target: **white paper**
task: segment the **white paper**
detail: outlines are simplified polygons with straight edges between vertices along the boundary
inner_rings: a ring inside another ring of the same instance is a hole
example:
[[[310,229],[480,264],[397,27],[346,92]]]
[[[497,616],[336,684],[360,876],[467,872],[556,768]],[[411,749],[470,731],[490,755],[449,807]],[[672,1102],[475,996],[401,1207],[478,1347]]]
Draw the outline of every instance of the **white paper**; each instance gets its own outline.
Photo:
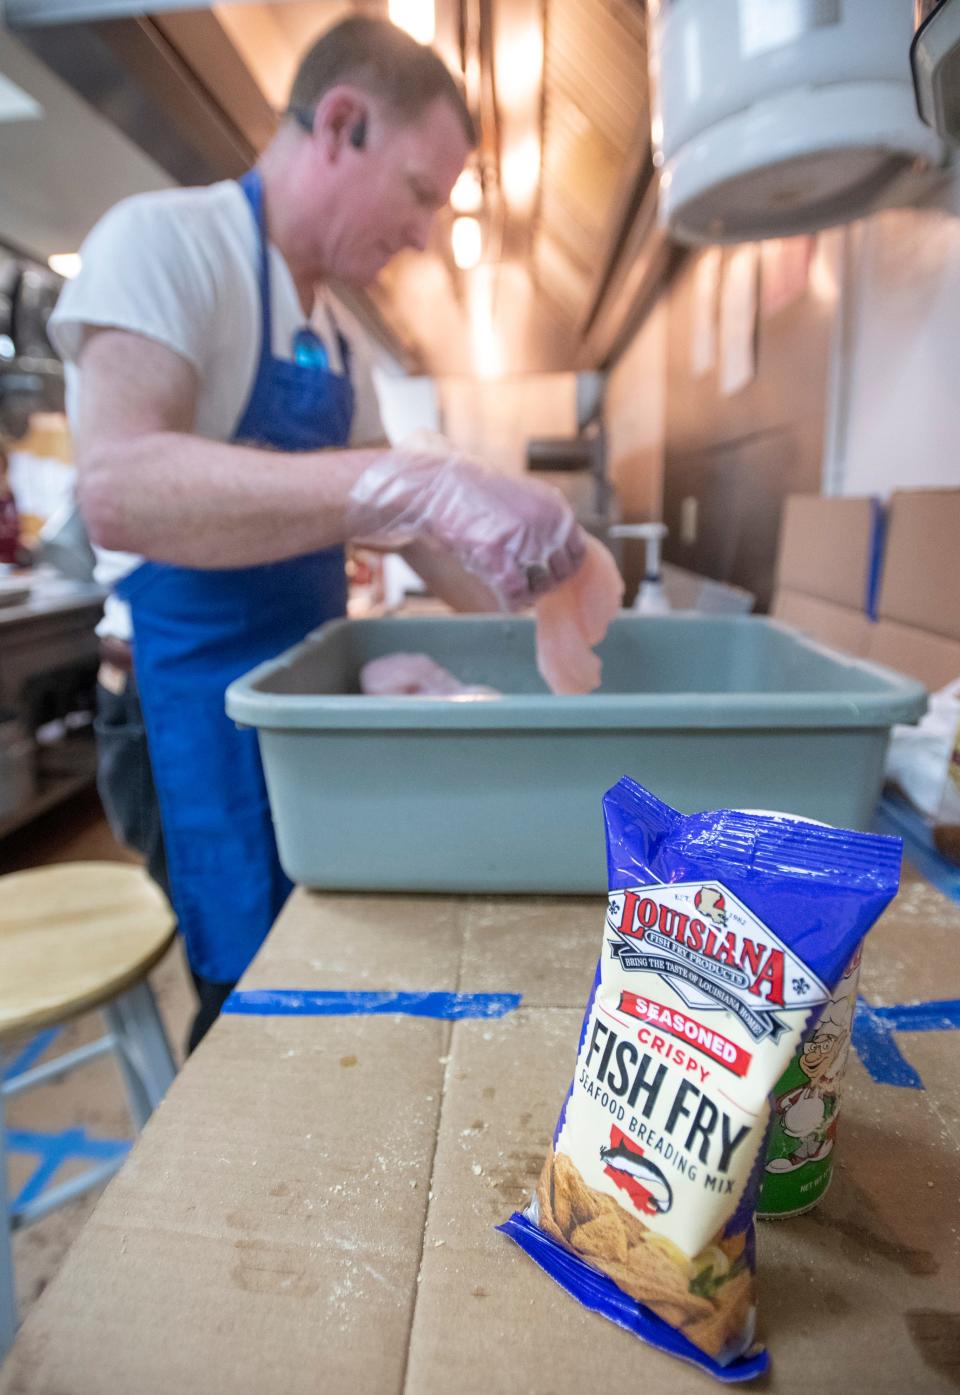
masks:
[[[746,244],[736,248],[727,260],[721,295],[720,324],[720,389],[723,396],[731,396],[744,389],[756,375],[756,331],[758,300],[758,279],[759,257],[757,244]]]
[[[15,447],[10,451],[8,480],[20,515],[38,519],[43,523],[73,503],[76,475],[75,467],[55,458],[42,457]]]
[[[692,320],[690,350],[690,369],[694,378],[702,378],[712,371],[716,363],[717,317],[717,297],[722,260],[722,250],[718,247],[702,252],[694,272]]]

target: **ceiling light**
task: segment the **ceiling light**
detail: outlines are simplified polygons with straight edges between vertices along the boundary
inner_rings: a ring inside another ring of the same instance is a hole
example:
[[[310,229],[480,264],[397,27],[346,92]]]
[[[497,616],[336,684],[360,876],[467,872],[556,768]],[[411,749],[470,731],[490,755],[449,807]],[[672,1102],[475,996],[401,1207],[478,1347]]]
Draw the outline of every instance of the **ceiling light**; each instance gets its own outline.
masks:
[[[475,50],[467,52],[464,70],[464,81],[465,91],[469,107],[472,111],[478,108],[481,96],[481,70],[479,57]]]
[[[836,271],[831,263],[830,251],[826,238],[822,237],[817,240],[816,251],[810,262],[808,270],[808,282],[811,292],[818,300],[827,305],[836,304],[839,293],[839,287]]]
[[[455,212],[465,214],[478,212],[483,204],[483,194],[481,182],[478,173],[473,169],[464,169],[456,181],[450,196],[450,203]]]
[[[477,219],[472,217],[459,217],[454,220],[451,237],[454,260],[460,270],[469,270],[478,264],[482,256],[483,242],[481,225]]]
[[[436,33],[435,0],[389,0],[388,11],[390,21],[405,31],[421,44],[432,44]]]
[[[72,279],[78,274],[81,268],[81,255],[76,252],[53,254],[48,258],[48,264],[51,270],[66,279]]]
[[[536,193],[539,183],[541,160],[540,144],[536,135],[530,134],[513,146],[507,149],[503,156],[501,169],[503,188],[508,201],[516,205],[531,202]]]
[[[518,32],[503,31],[496,48],[496,71],[497,101],[508,109],[521,109],[532,99],[538,102],[544,62],[543,34],[539,25],[531,25]]]

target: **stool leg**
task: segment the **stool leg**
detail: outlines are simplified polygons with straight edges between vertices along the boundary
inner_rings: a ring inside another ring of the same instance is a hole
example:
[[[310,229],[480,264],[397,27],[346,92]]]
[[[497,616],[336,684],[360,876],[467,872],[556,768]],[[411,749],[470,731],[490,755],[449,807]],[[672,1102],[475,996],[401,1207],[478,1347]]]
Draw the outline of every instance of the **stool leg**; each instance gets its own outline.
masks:
[[[103,1008],[103,1015],[116,1043],[114,1054],[123,1079],[129,1112],[137,1132],[143,1128],[151,1113],[150,1102],[137,1065],[132,1060],[125,1019],[117,1003],[110,1003]]]
[[[131,1114],[138,1129],[143,1126],[168,1089],[176,1073],[175,1062],[153,994],[148,983],[143,981],[103,1009],[110,1028],[118,1042],[118,1060],[125,1082]]]
[[[17,1314],[12,1255],[12,1221],[8,1196],[8,1175],[6,1157],[6,1141],[3,1096],[0,1092],[0,1365],[13,1342],[16,1329]],[[3,1058],[0,1054],[0,1081],[3,1075]]]

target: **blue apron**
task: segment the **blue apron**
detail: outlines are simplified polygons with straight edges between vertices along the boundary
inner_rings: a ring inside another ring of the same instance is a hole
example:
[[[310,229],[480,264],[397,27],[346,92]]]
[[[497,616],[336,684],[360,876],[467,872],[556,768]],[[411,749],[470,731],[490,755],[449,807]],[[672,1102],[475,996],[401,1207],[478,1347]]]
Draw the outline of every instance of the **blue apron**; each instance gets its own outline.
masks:
[[[206,570],[146,561],[120,582],[115,591],[131,606],[135,643],[135,666],[160,807],[173,901],[193,972],[213,982],[232,983],[241,976],[268,932],[292,887],[279,863],[255,731],[237,729],[224,712],[224,693],[230,681],[296,643],[323,621],[346,614],[347,590],[344,549],[338,546],[273,564],[242,568]],[[344,446],[348,442],[354,406],[347,343],[339,336],[345,375],[334,375],[327,366],[276,359],[272,353],[271,301],[262,184],[254,170],[241,181],[257,227],[261,322],[260,357],[250,398],[232,440],[289,452]]]

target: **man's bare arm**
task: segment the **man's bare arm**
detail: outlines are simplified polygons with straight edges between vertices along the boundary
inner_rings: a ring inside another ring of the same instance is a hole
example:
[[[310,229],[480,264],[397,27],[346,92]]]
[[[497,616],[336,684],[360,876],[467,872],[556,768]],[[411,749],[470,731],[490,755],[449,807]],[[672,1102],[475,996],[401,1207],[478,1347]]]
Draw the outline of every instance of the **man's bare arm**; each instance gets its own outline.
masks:
[[[381,450],[336,450],[291,454],[209,441],[193,434],[197,389],[196,370],[175,352],[146,337],[108,328],[92,334],[80,356],[79,413],[76,434],[79,503],[91,538],[96,544],[186,566],[215,568],[253,565],[279,560],[345,541],[345,504],[353,484]]]

